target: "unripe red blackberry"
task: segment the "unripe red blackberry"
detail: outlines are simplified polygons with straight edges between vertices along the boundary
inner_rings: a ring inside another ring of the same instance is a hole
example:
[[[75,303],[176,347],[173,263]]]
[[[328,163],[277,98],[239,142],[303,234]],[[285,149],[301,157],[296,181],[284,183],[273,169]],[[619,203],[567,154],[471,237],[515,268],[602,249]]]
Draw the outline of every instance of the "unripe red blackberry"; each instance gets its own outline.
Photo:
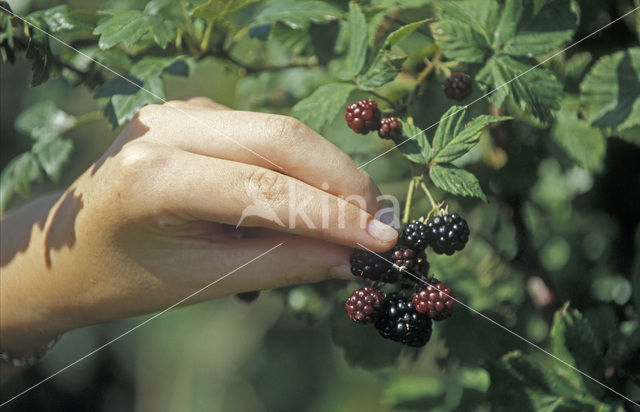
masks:
[[[379,137],[385,139],[399,140],[402,136],[402,125],[401,121],[394,117],[387,117],[382,119],[378,133]]]
[[[395,265],[395,269],[404,273],[405,276],[411,277],[410,274],[418,277],[422,274],[427,274],[429,267],[425,252],[418,252],[406,246],[396,246],[392,251],[391,257]]]
[[[444,216],[437,216],[431,219],[427,222],[427,226],[429,237],[429,243],[435,253],[451,255],[456,251],[460,251],[464,248],[469,237],[470,232],[466,221],[456,213],[452,213]]]
[[[423,346],[430,340],[432,329],[432,321],[425,315],[416,311],[412,302],[407,300],[404,296],[392,294],[385,299],[383,310],[379,317],[375,323],[376,328],[383,338],[393,340],[410,346],[417,347]]]
[[[356,276],[375,281],[388,281],[392,266],[390,262],[383,258],[371,252],[355,249],[350,259],[351,269],[351,273]]]
[[[408,224],[403,231],[398,242],[399,243],[410,247],[415,250],[422,250],[426,248],[429,242],[428,243],[429,234],[427,226],[423,223],[417,220]]]
[[[365,286],[365,287],[355,290],[345,303],[345,308],[350,319],[355,322],[364,324],[374,322],[378,317],[383,307],[384,301],[384,295],[379,290],[369,286]]]
[[[472,81],[470,77],[464,73],[457,72],[452,74],[444,81],[443,85],[443,89],[446,96],[451,99],[460,101],[464,99],[471,95],[472,89]]]
[[[412,300],[417,312],[423,313],[435,321],[440,321],[449,318],[452,314],[453,309],[456,303],[450,288],[435,278],[433,277],[427,280],[428,285],[414,294]]]
[[[381,116],[377,103],[370,99],[362,99],[346,105],[346,110],[345,119],[349,127],[355,132],[361,134],[366,134],[372,131],[376,131],[380,128]]]

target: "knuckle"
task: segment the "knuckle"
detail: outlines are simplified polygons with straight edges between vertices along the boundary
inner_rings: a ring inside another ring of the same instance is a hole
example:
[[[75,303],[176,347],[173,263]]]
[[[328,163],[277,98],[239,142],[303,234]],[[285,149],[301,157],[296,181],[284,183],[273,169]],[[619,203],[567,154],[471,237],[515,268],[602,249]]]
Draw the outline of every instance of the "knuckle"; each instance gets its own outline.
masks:
[[[248,173],[247,182],[251,193],[257,193],[270,203],[282,202],[286,198],[287,190],[286,179],[278,173],[265,169],[256,169]]]
[[[291,117],[280,115],[269,115],[267,119],[267,129],[273,138],[277,140],[291,142],[305,137],[308,131],[308,126],[296,119]]]
[[[118,156],[118,167],[122,175],[126,177],[136,176],[139,177],[144,174],[146,174],[163,167],[166,162],[165,150],[161,146],[144,142],[139,142],[135,141],[124,145]]]

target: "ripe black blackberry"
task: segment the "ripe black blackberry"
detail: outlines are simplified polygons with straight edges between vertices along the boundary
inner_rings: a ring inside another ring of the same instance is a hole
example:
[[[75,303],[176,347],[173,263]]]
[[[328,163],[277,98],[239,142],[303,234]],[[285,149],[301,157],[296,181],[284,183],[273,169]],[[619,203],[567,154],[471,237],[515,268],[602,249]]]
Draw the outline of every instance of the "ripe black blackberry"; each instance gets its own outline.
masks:
[[[431,219],[427,222],[427,226],[429,238],[429,243],[435,253],[451,255],[456,251],[460,251],[464,248],[469,237],[470,232],[466,221],[456,213],[452,213],[444,216],[437,216]]]
[[[405,245],[417,250],[425,249],[429,242],[429,234],[427,226],[423,223],[419,221],[413,221],[406,226],[401,235],[398,243]]]
[[[345,119],[349,127],[355,132],[361,134],[366,134],[372,131],[377,131],[380,127],[381,119],[381,115],[376,102],[370,99],[362,99],[346,105],[346,110]]]
[[[393,340],[414,347],[420,347],[425,345],[430,339],[432,330],[432,322],[426,315],[416,311],[412,302],[407,300],[407,298],[401,295],[391,294],[385,300],[383,310],[379,317],[375,323],[376,328],[383,338]]]
[[[407,272],[419,277],[422,274],[426,274],[429,268],[429,264],[424,251],[418,252],[411,248],[404,246],[396,246],[392,251],[391,257],[395,265],[395,269],[403,273],[406,277],[411,277]]]
[[[453,309],[456,303],[450,288],[434,277],[427,280],[428,285],[414,294],[412,298],[416,311],[423,313],[435,321],[440,321],[449,318],[452,314]]]
[[[357,323],[365,324],[374,322],[378,317],[384,305],[384,295],[379,290],[370,286],[366,286],[355,290],[345,303],[345,308],[350,319]]]
[[[443,85],[443,89],[446,96],[451,99],[460,101],[465,99],[471,94],[472,90],[472,81],[470,77],[464,73],[457,72],[452,74],[444,81]]]
[[[350,259],[351,268],[351,272],[353,275],[375,281],[383,281],[388,282],[394,277],[390,274],[392,265],[389,261],[370,252],[361,250],[355,249]]]
[[[378,133],[379,137],[385,139],[399,140],[402,136],[402,125],[401,121],[394,117],[387,117],[382,119]]]

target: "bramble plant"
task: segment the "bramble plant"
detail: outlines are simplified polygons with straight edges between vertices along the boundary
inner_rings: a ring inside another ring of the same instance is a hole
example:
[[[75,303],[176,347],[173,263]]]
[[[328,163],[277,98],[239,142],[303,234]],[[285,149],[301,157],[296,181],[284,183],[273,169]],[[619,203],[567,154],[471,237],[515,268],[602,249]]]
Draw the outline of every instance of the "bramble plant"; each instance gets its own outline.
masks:
[[[569,0],[265,0],[131,0],[100,3],[101,10],[76,10],[64,4],[15,16],[8,2],[0,2],[0,51],[4,65],[25,58],[31,63],[31,88],[61,77],[67,86],[88,88],[102,110],[72,116],[48,100],[25,109],[15,120],[15,130],[31,138],[31,148],[6,164],[0,178],[0,210],[5,211],[15,194],[28,198],[31,186],[47,178],[57,184],[73,156],[72,129],[106,117],[114,129],[126,124],[142,106],[166,100],[165,85],[173,75],[185,77],[210,59],[224,66],[237,80],[237,108],[289,114],[318,131],[357,161],[387,193],[404,199],[400,247],[381,257],[359,250],[351,258],[353,273],[371,284],[327,284],[279,289],[290,312],[327,326],[349,365],[374,370],[384,376],[373,393],[386,408],[457,410],[624,411],[640,398],[640,232],[638,228],[638,148],[640,144],[640,20],[639,1],[602,2]],[[407,295],[395,294],[407,280],[402,271],[415,272],[418,286]],[[420,352],[377,337],[381,335],[414,346],[428,345]],[[630,14],[613,24],[619,31],[595,31],[626,12]],[[428,368],[413,359],[421,355],[437,361],[437,368]],[[392,284],[385,299],[380,289],[385,281]],[[622,179],[625,194],[612,193]],[[376,327],[359,328],[348,319]],[[61,45],[50,34],[76,49]]]

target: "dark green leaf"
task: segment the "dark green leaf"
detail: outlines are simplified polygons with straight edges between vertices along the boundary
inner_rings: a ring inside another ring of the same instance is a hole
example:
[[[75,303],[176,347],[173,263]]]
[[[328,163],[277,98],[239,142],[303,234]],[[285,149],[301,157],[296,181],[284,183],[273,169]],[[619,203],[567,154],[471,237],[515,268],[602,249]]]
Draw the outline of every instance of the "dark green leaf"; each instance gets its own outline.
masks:
[[[234,13],[250,4],[257,2],[258,0],[207,0],[206,2],[198,6],[193,9],[192,16],[197,18],[201,18],[208,21],[214,20],[214,19],[219,21],[224,19],[231,14]]]
[[[54,56],[51,51],[48,36],[36,29],[32,29],[26,54],[26,57],[32,61],[32,78],[30,86],[35,87],[45,82],[51,78],[55,78],[59,76],[60,72],[60,68]]]
[[[98,43],[101,49],[108,49],[120,43],[128,47],[135,45],[145,35],[150,34],[157,45],[163,48],[176,36],[176,28],[172,20],[167,20],[163,15],[150,15],[140,11],[134,10],[113,10],[101,12],[109,16],[99,22],[93,33],[100,36]]]
[[[448,389],[446,383],[435,377],[409,375],[411,376],[401,376],[392,377],[387,383],[382,395],[382,398],[385,404],[396,407],[408,406],[418,404],[423,407],[427,406],[430,400],[435,403],[434,407],[442,403],[442,397]]]
[[[394,31],[388,35],[382,47],[383,49],[388,50],[393,46],[411,34],[417,29],[421,26],[433,19],[425,19],[413,23],[407,24]]]
[[[470,197],[477,197],[486,201],[486,197],[483,192],[476,177],[472,174],[464,170],[451,165],[439,164],[430,168],[429,174],[432,181],[439,188],[452,194]]]
[[[66,5],[59,5],[45,10],[37,11],[28,15],[26,19],[37,27],[41,27],[49,32],[55,33],[63,31],[80,30],[92,30],[92,26],[74,12]]]
[[[602,58],[594,65],[581,84],[581,100],[586,117],[594,126],[616,130],[622,130],[640,125],[640,48],[635,47]]]
[[[263,10],[257,15],[252,23],[252,27],[268,24],[274,24],[280,22],[293,29],[307,29],[311,23],[325,23],[339,18],[343,14],[339,9],[329,4],[322,1],[294,0],[280,0],[268,2]]]
[[[13,176],[12,177],[14,189],[15,191],[24,197],[28,197],[30,193],[30,184],[34,181],[40,181],[42,177],[41,173],[36,160],[31,152],[26,152],[16,158],[12,171]]]
[[[367,71],[358,77],[358,82],[363,86],[367,88],[372,88],[379,87],[394,80],[401,69],[403,63],[406,59],[406,57],[393,57],[382,51],[379,52],[374,61]]]
[[[505,0],[505,2],[500,19],[494,33],[493,47],[496,49],[501,48],[503,44],[513,38],[515,34],[523,12],[524,7],[523,0]]]
[[[445,2],[442,7],[438,22],[432,25],[432,32],[434,37],[440,46],[445,56],[453,60],[470,63],[478,63],[483,61],[490,50],[488,39],[483,27],[479,24],[475,17],[469,13],[469,9],[464,2]]]
[[[4,213],[6,207],[9,202],[13,196],[14,192],[14,172],[15,165],[19,157],[15,157],[5,167],[0,176],[0,213]]]
[[[426,135],[420,128],[405,121],[403,121],[403,133],[402,140],[396,143],[398,144],[397,148],[402,154],[414,163],[425,165],[430,161],[431,155],[431,148]]]
[[[95,98],[106,98],[105,112],[114,128],[125,123],[142,107],[148,104],[162,102],[165,98],[164,84],[162,78],[163,73],[183,75],[188,75],[188,67],[182,59],[178,58],[145,57],[134,65],[125,78],[117,77],[107,82],[97,89],[95,93]]]
[[[28,108],[19,115],[15,122],[15,126],[17,130],[36,139],[48,138],[60,135],[66,132],[76,122],[74,117],[61,110],[50,100],[39,102]]]
[[[366,59],[368,40],[367,28],[365,18],[359,6],[355,3],[351,2],[349,5],[348,25],[349,29],[349,45],[347,59],[347,64],[349,72],[352,76],[357,76],[361,71],[364,65]]]
[[[578,165],[586,169],[597,171],[602,169],[606,146],[605,138],[600,130],[591,126],[588,121],[579,118],[577,110],[573,110],[564,103],[562,109],[557,113],[555,122],[551,132],[551,136],[567,153]]]
[[[295,117],[315,130],[320,132],[327,126],[333,122],[340,112],[344,109],[346,101],[350,94],[355,88],[354,84],[340,83],[330,83],[322,86],[317,89],[309,96],[299,101],[292,109],[291,116]]]
[[[442,116],[434,137],[433,144],[433,154],[432,161],[435,163],[448,163],[460,157],[469,151],[479,140],[482,130],[490,124],[510,119],[510,117],[499,117],[487,115],[480,115],[464,126],[464,121],[466,114],[466,108],[459,106],[453,106]]]
[[[42,168],[53,182],[57,183],[63,170],[63,166],[66,164],[73,149],[73,144],[71,140],[58,137],[55,137],[50,139],[37,142],[33,145],[32,151],[36,156],[39,163]]]

